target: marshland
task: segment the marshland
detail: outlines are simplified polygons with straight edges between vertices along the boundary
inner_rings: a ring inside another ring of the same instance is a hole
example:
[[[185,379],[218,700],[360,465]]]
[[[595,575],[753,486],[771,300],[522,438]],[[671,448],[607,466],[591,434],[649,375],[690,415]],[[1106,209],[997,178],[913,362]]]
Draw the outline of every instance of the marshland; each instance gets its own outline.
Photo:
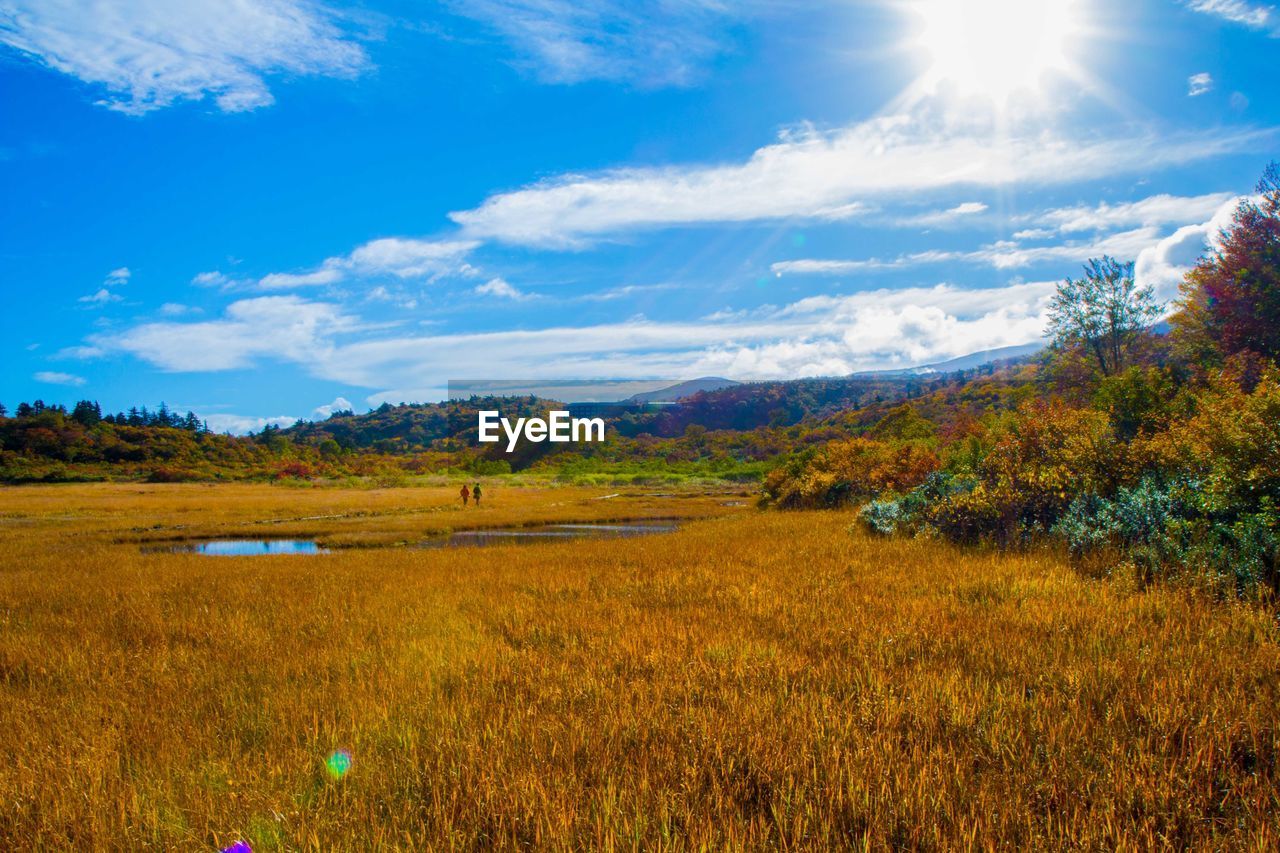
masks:
[[[38,849],[215,849],[243,840],[255,849],[903,847],[1198,847],[1272,849],[1280,840],[1276,777],[1280,657],[1275,617],[1264,607],[1209,597],[1185,587],[1090,577],[1051,551],[1004,552],[917,538],[869,538],[846,511],[762,512],[731,491],[690,490],[662,495],[568,487],[489,487],[485,508],[463,510],[452,486],[405,489],[286,488],[269,484],[18,486],[0,491],[0,720],[8,755],[0,770],[0,835]],[[679,518],[672,532],[638,537],[453,549],[412,548],[408,543],[451,530]],[[325,553],[214,558],[149,546],[210,538],[309,538]]]

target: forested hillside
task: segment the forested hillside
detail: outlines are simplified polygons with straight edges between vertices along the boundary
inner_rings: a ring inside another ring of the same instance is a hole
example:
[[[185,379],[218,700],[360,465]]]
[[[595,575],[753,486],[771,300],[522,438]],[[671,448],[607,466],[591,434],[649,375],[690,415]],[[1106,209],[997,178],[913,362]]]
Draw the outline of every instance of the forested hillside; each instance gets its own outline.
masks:
[[[1167,309],[1134,280],[1133,266],[1106,257],[1089,263],[1083,277],[1060,283],[1050,314],[1054,341],[1034,386],[992,388],[1015,406],[992,405],[972,383],[955,396],[935,395],[889,413],[862,434],[796,452],[765,478],[764,495],[771,504],[789,508],[860,505],[863,524],[877,533],[940,536],[962,542],[988,541],[1007,546],[1059,542],[1080,560],[1110,570],[1121,566],[1144,580],[1175,575],[1220,592],[1252,596],[1280,594],[1280,170],[1271,166],[1258,187],[1259,199],[1243,201],[1211,250],[1187,276],[1169,319],[1170,335],[1153,334],[1152,325]],[[858,413],[842,418],[858,425]]]
[[[1256,201],[1243,201],[1209,254],[1186,276],[1178,302],[1168,307],[1135,281],[1133,264],[1102,257],[1087,264],[1082,277],[1061,282],[1050,308],[1052,346],[1032,359],[925,377],[856,377],[745,384],[696,394],[662,410],[630,412],[613,419],[605,443],[576,445],[525,442],[509,455],[502,446],[475,444],[476,411],[493,407],[514,418],[542,414],[560,404],[536,398],[481,398],[430,405],[384,405],[368,413],[337,412],[327,419],[242,437],[212,435],[194,414],[176,415],[164,407],[105,416],[92,400],[67,409],[36,403],[0,411],[0,477],[7,481],[125,478],[161,480],[248,478],[332,479],[402,477],[426,473],[509,474],[580,483],[658,483],[697,479],[762,482],[763,501],[779,508],[858,506],[863,523],[873,531],[1022,545],[1057,540],[1082,560],[1123,561],[1146,577],[1189,571],[1216,589],[1280,592],[1277,552],[1280,532],[1280,171],[1273,164],[1262,177]]]

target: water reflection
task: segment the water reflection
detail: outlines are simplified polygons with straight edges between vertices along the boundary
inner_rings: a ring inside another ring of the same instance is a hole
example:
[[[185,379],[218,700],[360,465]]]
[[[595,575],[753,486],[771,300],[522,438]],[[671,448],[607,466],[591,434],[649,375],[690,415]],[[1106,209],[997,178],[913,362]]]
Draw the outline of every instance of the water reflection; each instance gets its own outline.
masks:
[[[481,547],[510,544],[530,544],[538,542],[580,539],[601,539],[626,538],[672,532],[679,525],[667,520],[655,520],[611,524],[603,523],[551,524],[527,527],[456,531],[448,535],[425,541],[422,547],[435,548],[462,547]]]
[[[302,555],[313,555],[327,553],[326,549],[320,548],[314,540],[274,539],[272,540],[216,540],[185,544],[172,547],[171,551],[194,553],[210,556]]]

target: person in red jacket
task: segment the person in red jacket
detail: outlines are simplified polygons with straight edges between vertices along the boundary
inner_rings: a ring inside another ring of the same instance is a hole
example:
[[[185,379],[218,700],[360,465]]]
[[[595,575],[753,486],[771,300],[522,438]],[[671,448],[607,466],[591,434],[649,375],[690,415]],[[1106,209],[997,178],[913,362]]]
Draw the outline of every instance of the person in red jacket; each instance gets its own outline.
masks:
[[[463,484],[460,491],[460,495],[464,508],[468,505],[469,498],[471,493],[467,485]]]

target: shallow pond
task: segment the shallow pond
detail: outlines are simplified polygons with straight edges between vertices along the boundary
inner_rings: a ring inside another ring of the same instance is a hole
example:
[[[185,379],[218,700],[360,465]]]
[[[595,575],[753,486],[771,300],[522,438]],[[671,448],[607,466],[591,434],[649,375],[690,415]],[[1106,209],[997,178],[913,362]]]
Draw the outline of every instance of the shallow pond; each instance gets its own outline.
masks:
[[[602,539],[625,538],[673,532],[678,524],[670,520],[643,520],[621,523],[579,523],[551,524],[514,528],[500,528],[456,531],[447,535],[423,541],[422,548],[478,547],[512,544],[529,544],[540,542],[579,539]]]
[[[327,553],[326,549],[321,548],[314,540],[286,539],[274,539],[270,540],[217,540],[180,544],[166,550],[177,552],[187,552],[210,556],[302,555],[313,555]]]
[[[562,523],[521,527],[462,530],[429,538],[418,543],[419,548],[436,548],[482,547],[580,539],[603,539],[626,538],[672,532],[679,526],[671,519],[650,519],[615,523]],[[225,539],[195,541],[142,548],[146,552],[194,553],[209,556],[315,555],[330,553],[328,549],[319,546],[316,541],[305,539]]]

